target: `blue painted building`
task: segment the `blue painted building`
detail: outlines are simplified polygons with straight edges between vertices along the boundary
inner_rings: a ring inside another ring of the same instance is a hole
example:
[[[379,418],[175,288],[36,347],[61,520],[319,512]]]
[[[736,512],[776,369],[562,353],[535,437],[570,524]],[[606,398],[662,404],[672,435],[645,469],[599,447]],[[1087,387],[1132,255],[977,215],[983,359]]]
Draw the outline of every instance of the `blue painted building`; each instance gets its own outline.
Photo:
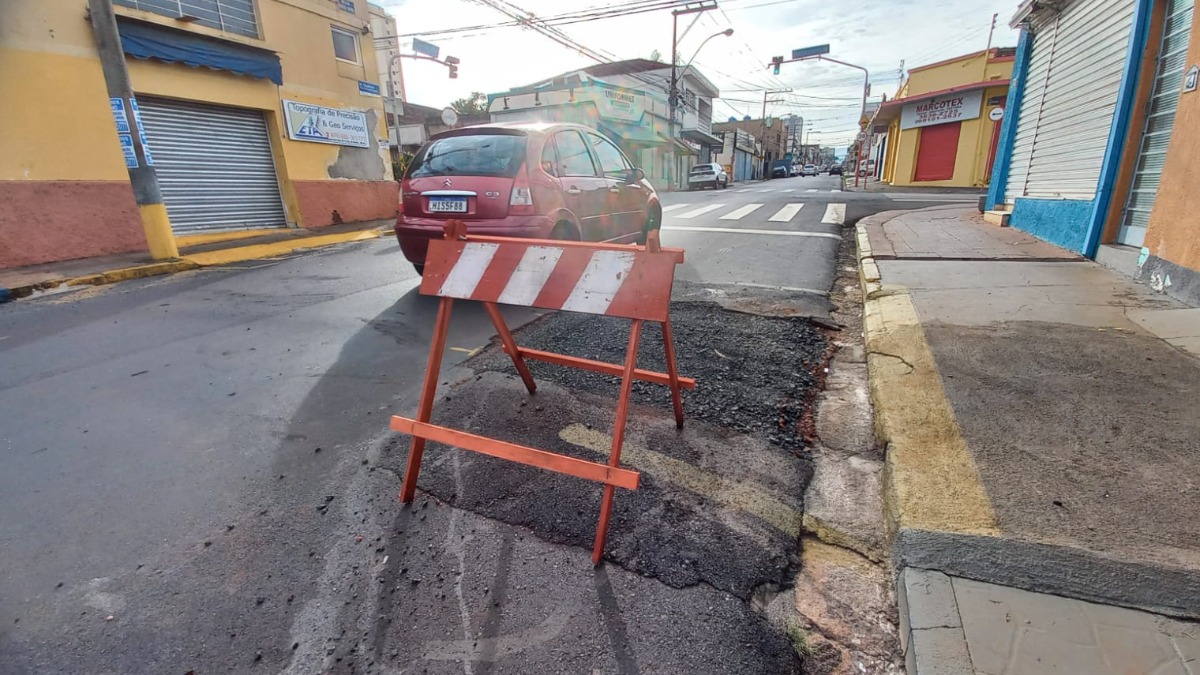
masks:
[[[1096,257],[1102,246],[1136,255],[1144,240],[1174,122],[1182,73],[1192,26],[1192,0],[1024,0],[1011,23],[1022,30],[987,200],[988,209],[1009,211],[1011,226],[1090,257]]]

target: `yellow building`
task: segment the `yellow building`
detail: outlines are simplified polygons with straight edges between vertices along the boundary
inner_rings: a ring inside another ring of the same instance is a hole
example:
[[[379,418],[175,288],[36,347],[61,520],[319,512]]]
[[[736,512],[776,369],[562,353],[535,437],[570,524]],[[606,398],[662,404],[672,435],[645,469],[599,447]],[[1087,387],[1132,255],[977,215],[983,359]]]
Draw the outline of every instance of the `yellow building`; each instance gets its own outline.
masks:
[[[217,230],[280,227],[311,227],[394,216],[398,201],[387,145],[367,0],[112,0],[135,102],[109,97],[86,2],[7,2],[0,25],[0,93],[7,127],[0,167],[0,268],[149,249],[127,168],[144,160],[132,148],[131,136],[140,131],[159,183],[174,236]]]
[[[885,148],[879,154],[883,156],[882,181],[898,186],[981,187],[988,184],[1013,65],[1014,50],[993,48],[910,70],[895,99],[883,102],[874,117],[871,128],[878,133],[886,132]]]

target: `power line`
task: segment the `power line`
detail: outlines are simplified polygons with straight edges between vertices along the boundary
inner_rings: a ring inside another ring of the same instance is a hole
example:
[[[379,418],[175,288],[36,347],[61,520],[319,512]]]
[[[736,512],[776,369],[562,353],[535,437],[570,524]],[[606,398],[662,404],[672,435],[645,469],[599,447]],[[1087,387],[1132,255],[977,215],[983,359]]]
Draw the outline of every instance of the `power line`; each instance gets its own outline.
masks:
[[[687,4],[688,0],[635,0],[624,4],[612,5],[602,9],[595,7],[544,17],[538,17],[530,12],[525,12],[528,18],[524,17],[505,22],[403,33],[393,37],[418,37],[453,34],[476,31],[476,35],[499,28],[527,26],[531,19],[545,26],[566,25],[675,8]]]

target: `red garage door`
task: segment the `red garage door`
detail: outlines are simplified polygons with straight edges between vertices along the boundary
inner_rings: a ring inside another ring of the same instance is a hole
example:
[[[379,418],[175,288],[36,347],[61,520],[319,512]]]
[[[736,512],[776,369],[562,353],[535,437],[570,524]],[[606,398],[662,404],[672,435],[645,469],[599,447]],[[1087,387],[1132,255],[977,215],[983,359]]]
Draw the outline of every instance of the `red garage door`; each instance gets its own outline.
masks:
[[[953,176],[961,126],[961,122],[955,122],[921,128],[914,181],[950,180]]]

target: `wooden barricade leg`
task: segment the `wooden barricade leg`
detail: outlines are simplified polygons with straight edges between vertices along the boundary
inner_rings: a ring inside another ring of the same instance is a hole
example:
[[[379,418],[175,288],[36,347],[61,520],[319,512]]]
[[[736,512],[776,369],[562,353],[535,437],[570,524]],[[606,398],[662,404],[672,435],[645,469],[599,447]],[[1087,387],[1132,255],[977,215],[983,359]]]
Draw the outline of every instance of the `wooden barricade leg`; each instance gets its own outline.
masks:
[[[451,314],[454,299],[443,296],[440,301],[430,348],[430,352],[417,415],[418,422],[426,423],[430,421]],[[401,503],[410,503],[413,499],[425,444],[425,438],[414,435],[404,476],[400,498]]]
[[[613,434],[613,440],[609,463],[609,467],[618,467],[622,448],[637,357],[642,324],[642,320],[634,319],[631,326],[630,337],[618,401]],[[603,553],[615,489],[613,485],[606,485],[603,494],[600,515],[593,552],[593,565],[600,565]]]
[[[684,415],[681,397],[681,390],[670,319],[669,317],[662,324],[662,329],[667,370],[669,379],[669,387],[671,392],[677,428],[682,429],[684,424]]]
[[[483,302],[484,306],[495,327],[504,347],[505,352],[509,354],[528,391],[532,394],[536,392],[536,385],[522,355],[496,304],[489,302]]]

